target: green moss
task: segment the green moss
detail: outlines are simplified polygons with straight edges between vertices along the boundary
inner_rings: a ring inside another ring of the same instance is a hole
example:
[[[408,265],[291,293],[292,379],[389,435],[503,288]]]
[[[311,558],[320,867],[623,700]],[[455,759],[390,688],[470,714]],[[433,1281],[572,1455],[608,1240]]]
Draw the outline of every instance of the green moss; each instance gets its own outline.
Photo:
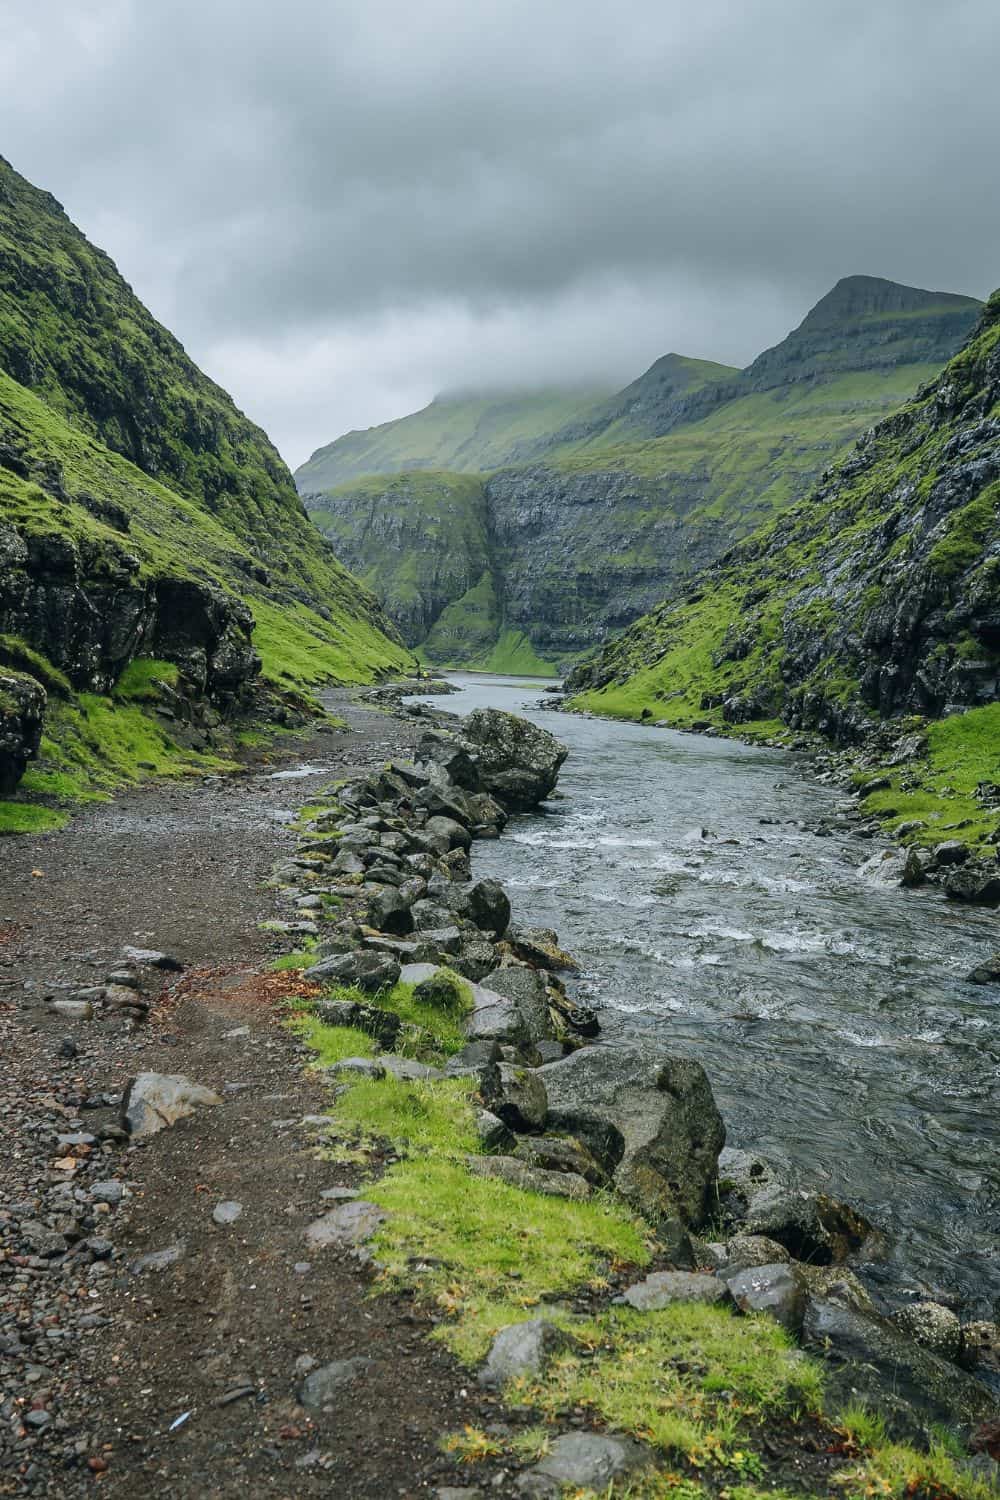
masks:
[[[60,671],[40,652],[35,650],[22,638],[0,633],[0,664],[32,676],[44,686],[48,692],[63,696],[70,696],[72,689],[67,677]]]
[[[138,658],[131,661],[120,676],[113,691],[113,697],[130,702],[155,701],[161,697],[160,683],[175,688],[179,680],[179,670],[175,663],[149,658]]]

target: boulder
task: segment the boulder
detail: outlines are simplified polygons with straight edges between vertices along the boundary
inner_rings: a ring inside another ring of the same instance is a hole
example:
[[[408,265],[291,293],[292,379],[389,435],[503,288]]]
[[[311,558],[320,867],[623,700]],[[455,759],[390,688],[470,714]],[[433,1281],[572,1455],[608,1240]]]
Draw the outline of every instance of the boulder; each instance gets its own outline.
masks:
[[[579,1201],[590,1197],[592,1189],[584,1178],[574,1173],[562,1171],[547,1171],[532,1167],[515,1157],[502,1155],[471,1156],[466,1159],[469,1170],[476,1176],[502,1180],[520,1189]]]
[[[712,1199],[718,1157],[726,1134],[704,1070],[693,1061],[673,1057],[640,1044],[588,1047],[539,1070],[548,1096],[550,1128],[580,1138],[612,1178],[617,1190],[655,1225],[675,1220],[694,1228],[704,1221]]]
[[[719,1157],[720,1192],[727,1207],[742,1220],[745,1235],[767,1237],[784,1246],[797,1259],[825,1265],[839,1263],[863,1250],[872,1256],[881,1250],[881,1238],[872,1225],[859,1211],[823,1194],[795,1187],[781,1181],[773,1165],[757,1154],[727,1147]]]
[[[462,723],[462,737],[473,745],[482,788],[490,793],[509,811],[528,811],[549,796],[555,787],[559,770],[568,753],[567,748],[548,732],[526,720],[497,709],[487,708],[474,711]]]
[[[373,993],[385,989],[390,989],[399,981],[401,966],[392,955],[369,950],[359,950],[354,952],[325,959],[311,968],[309,972],[310,981],[323,984],[335,984],[348,987],[354,986]]]
[[[486,978],[483,988],[507,999],[514,1004],[521,1018],[524,1035],[533,1042],[551,1038],[552,1033],[547,990],[544,978],[536,970],[518,966],[494,969]]]
[[[734,1236],[721,1247],[720,1267],[731,1274],[758,1266],[789,1263],[791,1257],[789,1251],[778,1242],[764,1235],[744,1234]]]
[[[545,1122],[547,1109],[547,1090],[540,1072],[505,1062],[490,1065],[481,1072],[480,1094],[485,1105],[515,1131],[528,1131],[540,1129]]]
[[[655,1311],[675,1303],[697,1303],[709,1305],[726,1304],[732,1299],[725,1283],[714,1276],[696,1272],[680,1271],[663,1271],[650,1274],[641,1282],[629,1287],[623,1294],[623,1301],[640,1311]]]
[[[924,1440],[929,1424],[972,1425],[989,1417],[995,1409],[993,1398],[982,1385],[933,1352],[918,1345],[886,1319],[833,1297],[809,1296],[802,1325],[803,1344],[822,1353],[830,1371],[831,1396],[846,1402],[863,1395],[885,1418],[892,1434],[908,1440]]]
[[[465,1031],[470,1043],[517,1043],[527,1038],[520,1012],[515,1004],[483,986],[473,985],[473,1008],[465,1020]]]
[[[37,755],[41,739],[47,696],[44,687],[31,676],[2,667],[0,671],[0,795],[7,795],[17,786],[29,761]]]
[[[471,836],[467,828],[453,817],[441,815],[429,817],[423,831],[425,836],[436,842],[440,840],[443,844],[443,852],[455,849],[467,850],[471,845]]]
[[[414,1000],[446,1012],[461,1014],[468,1010],[472,1002],[472,987],[469,982],[445,968],[438,968],[428,977],[416,983],[413,994]]]
[[[452,894],[449,904],[456,913],[474,923],[477,928],[492,933],[499,938],[505,932],[510,920],[511,908],[509,899],[502,886],[496,880],[486,879],[477,882]]]
[[[525,963],[555,972],[562,970],[575,971],[580,967],[572,956],[560,947],[556,933],[550,929],[512,927],[507,930],[506,940],[515,956]]]
[[[217,1093],[181,1075],[166,1075],[144,1071],[129,1082],[123,1094],[121,1120],[124,1127],[133,1139],[144,1138],[172,1125],[178,1120],[191,1115],[199,1108],[218,1105],[224,1102]]]
[[[421,766],[438,768],[451,783],[470,792],[477,792],[482,788],[476,759],[470,748],[457,736],[445,730],[435,730],[426,731],[418,743],[415,753],[415,759]]]
[[[801,1280],[795,1267],[783,1261],[722,1274],[729,1292],[737,1306],[745,1313],[765,1313],[781,1324],[790,1334],[797,1335],[801,1327],[805,1308],[805,1294]]]
[[[993,906],[1000,904],[1000,870],[995,863],[990,865],[984,861],[971,859],[963,865],[947,868],[941,882],[947,899],[956,901]]]
[[[463,975],[476,982],[486,979],[497,967],[498,957],[492,942],[483,934],[475,934],[467,936],[463,936],[459,950],[452,960],[451,966]]]
[[[368,909],[368,923],[380,932],[403,936],[413,931],[414,921],[411,911],[411,904],[401,892],[390,885],[376,891],[369,902]]]
[[[485,1152],[504,1152],[514,1145],[515,1136],[499,1117],[485,1109],[480,1109],[475,1112],[474,1129]]]
[[[555,1325],[542,1319],[532,1319],[502,1328],[496,1335],[479,1378],[481,1385],[500,1388],[511,1380],[541,1374],[554,1357],[582,1347],[569,1333]]]

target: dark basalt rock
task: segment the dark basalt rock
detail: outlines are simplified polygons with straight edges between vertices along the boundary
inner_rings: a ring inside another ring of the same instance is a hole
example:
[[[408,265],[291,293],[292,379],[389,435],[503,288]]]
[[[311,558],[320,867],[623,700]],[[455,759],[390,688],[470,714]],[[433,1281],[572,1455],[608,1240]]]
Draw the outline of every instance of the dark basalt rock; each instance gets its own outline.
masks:
[[[0,668],[0,796],[9,793],[16,787],[29,761],[37,755],[41,739],[44,714],[47,698],[44,688],[30,676]]]

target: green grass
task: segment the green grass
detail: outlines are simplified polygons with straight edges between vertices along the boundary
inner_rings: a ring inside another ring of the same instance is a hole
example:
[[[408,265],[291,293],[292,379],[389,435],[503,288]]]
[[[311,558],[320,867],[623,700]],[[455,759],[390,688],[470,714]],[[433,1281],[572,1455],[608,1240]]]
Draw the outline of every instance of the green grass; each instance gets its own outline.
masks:
[[[48,807],[29,803],[6,801],[0,801],[0,836],[7,835],[34,834],[58,830],[68,821],[68,814]]]
[[[46,688],[47,692],[62,696],[70,696],[72,689],[68,678],[40,652],[34,649],[20,637],[0,633],[0,664],[32,676]]]
[[[557,675],[556,667],[550,662],[539,657],[526,634],[506,627],[501,632],[494,646],[485,657],[470,660],[464,664],[474,669],[503,675],[553,677]]]
[[[910,821],[922,820],[925,825],[903,836],[904,843],[935,844],[954,835],[973,846],[982,845],[1000,828],[1000,810],[984,806],[974,795],[979,782],[996,783],[1000,778],[1000,704],[992,704],[931,723],[927,729],[926,757],[889,771],[891,785],[862,799],[863,811],[881,818],[889,832]],[[944,825],[962,825],[958,831]]]
[[[127,702],[154,702],[161,698],[160,683],[172,688],[177,686],[180,674],[177,665],[172,662],[150,658],[137,658],[132,660],[120,675],[113,691],[114,698]]]

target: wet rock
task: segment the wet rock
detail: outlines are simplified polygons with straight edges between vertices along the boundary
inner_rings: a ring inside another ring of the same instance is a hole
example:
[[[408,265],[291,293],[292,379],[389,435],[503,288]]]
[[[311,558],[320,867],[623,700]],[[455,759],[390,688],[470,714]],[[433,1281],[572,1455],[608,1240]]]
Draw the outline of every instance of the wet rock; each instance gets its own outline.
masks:
[[[968,845],[958,840],[949,840],[936,845],[933,849],[933,858],[935,867],[940,868],[947,866],[965,863],[969,858],[970,852]]]
[[[310,1409],[319,1409],[330,1403],[343,1391],[354,1384],[371,1368],[373,1361],[366,1357],[356,1357],[331,1362],[314,1370],[306,1376],[299,1389],[298,1398],[301,1405]]]
[[[730,1293],[725,1283],[714,1276],[696,1272],[678,1271],[664,1271],[653,1273],[624,1292],[623,1301],[640,1311],[654,1311],[676,1303],[697,1303],[711,1305],[725,1304],[731,1301]]]
[[[697,1063],[660,1053],[642,1044],[585,1048],[539,1071],[548,1095],[550,1128],[579,1138],[611,1176],[618,1191],[654,1224],[676,1219],[695,1228],[706,1216],[716,1177],[716,1165],[726,1134],[705,1073]]]
[[[360,1198],[341,1204],[310,1224],[306,1231],[306,1240],[312,1248],[341,1247],[357,1245],[371,1237],[386,1217],[385,1213],[376,1205]]]
[[[121,1122],[133,1139],[148,1137],[192,1114],[199,1108],[219,1105],[223,1101],[217,1093],[181,1075],[169,1075],[147,1072],[140,1074],[127,1085],[123,1098]]]
[[[1000,951],[995,953],[971,970],[966,976],[967,982],[979,985],[995,984],[1000,985]]]
[[[480,1094],[486,1106],[514,1130],[523,1131],[540,1129],[545,1121],[547,1110],[547,1098],[546,1085],[537,1071],[503,1062],[489,1065],[481,1074]]]
[[[453,910],[473,923],[480,929],[500,938],[509,924],[511,911],[510,902],[502,886],[495,880],[480,880],[466,888],[453,893],[450,903]]]
[[[777,1321],[792,1334],[797,1334],[801,1328],[805,1307],[805,1295],[801,1281],[795,1268],[786,1262],[777,1262],[724,1274],[725,1282],[734,1301],[741,1311],[748,1313],[765,1313]]]
[[[555,1439],[546,1457],[520,1477],[517,1483],[517,1494],[529,1497],[548,1497],[562,1494],[565,1487],[591,1492],[604,1493],[615,1479],[649,1462],[648,1456],[639,1444],[628,1438],[605,1436],[589,1432],[573,1432]]]
[[[922,1347],[930,1350],[948,1360],[957,1360],[963,1347],[962,1331],[959,1319],[950,1309],[931,1301],[919,1301],[897,1310],[893,1316],[893,1322],[906,1335]]]
[[[499,1155],[466,1157],[468,1169],[476,1176],[502,1180],[520,1189],[579,1201],[590,1197],[592,1190],[590,1184],[582,1177],[572,1172],[543,1170],[529,1166],[516,1157]]]
[[[859,1392],[885,1417],[891,1433],[902,1438],[923,1440],[928,1423],[971,1425],[987,1418],[993,1411],[993,1400],[983,1386],[934,1353],[919,1346],[886,1319],[831,1298],[809,1296],[803,1321],[802,1338],[806,1347],[821,1351],[831,1371],[830,1382],[833,1399],[856,1400]]]
[[[970,860],[957,868],[947,868],[941,883],[947,899],[968,903],[994,906],[1000,903],[1000,871],[996,864]]]
[[[506,934],[506,940],[514,955],[523,962],[555,972],[563,970],[575,971],[580,967],[570,954],[560,947],[556,933],[548,929],[519,927],[510,927]]]
[[[474,747],[481,785],[509,811],[530,810],[551,794],[568,751],[553,735],[526,720],[497,709],[477,709],[462,722],[462,737]]]
[[[771,1238],[786,1248],[797,1259],[817,1264],[839,1263],[863,1250],[870,1254],[881,1253],[882,1244],[877,1231],[859,1211],[825,1195],[783,1184],[772,1165],[756,1154],[728,1148],[719,1157],[720,1192],[725,1203],[743,1220],[744,1234]]]
[[[373,993],[383,989],[391,989],[399,980],[401,966],[392,955],[369,950],[359,950],[354,952],[325,959],[310,969],[309,976],[312,982],[354,986]]]
[[[496,1335],[479,1378],[481,1385],[500,1388],[513,1379],[541,1374],[555,1356],[581,1348],[578,1341],[570,1334],[556,1325],[541,1319],[533,1319],[504,1327]]]

